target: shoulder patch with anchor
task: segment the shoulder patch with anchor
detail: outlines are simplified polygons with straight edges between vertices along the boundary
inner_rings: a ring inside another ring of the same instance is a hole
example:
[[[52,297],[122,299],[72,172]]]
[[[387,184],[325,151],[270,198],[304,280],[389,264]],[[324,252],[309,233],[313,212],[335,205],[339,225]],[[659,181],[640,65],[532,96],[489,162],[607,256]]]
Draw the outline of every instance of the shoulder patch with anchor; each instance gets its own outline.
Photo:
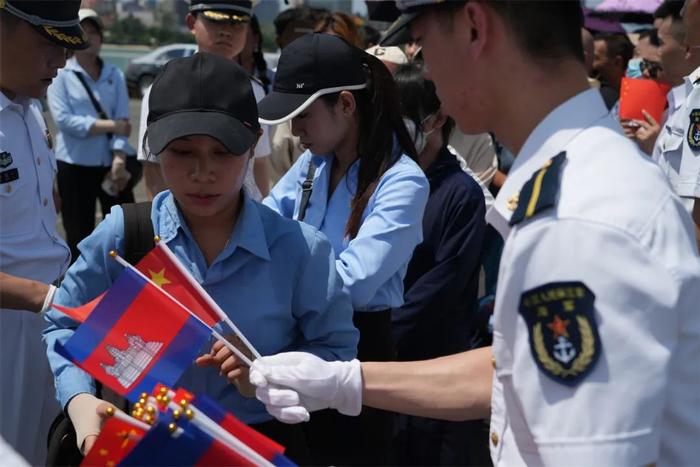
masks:
[[[555,205],[557,195],[559,191],[559,177],[563,163],[566,158],[566,152],[563,151],[551,159],[526,182],[523,186],[518,197],[518,204],[510,219],[509,224],[512,226],[532,217],[539,212]]]
[[[687,135],[687,142],[690,148],[695,151],[700,149],[700,108],[691,110],[689,117],[690,121],[688,130]]]
[[[528,328],[531,351],[537,365],[544,374],[556,382],[571,386],[577,385],[594,367],[601,353],[601,345],[594,314],[594,294],[583,282],[553,282],[524,292],[521,296],[519,310]]]

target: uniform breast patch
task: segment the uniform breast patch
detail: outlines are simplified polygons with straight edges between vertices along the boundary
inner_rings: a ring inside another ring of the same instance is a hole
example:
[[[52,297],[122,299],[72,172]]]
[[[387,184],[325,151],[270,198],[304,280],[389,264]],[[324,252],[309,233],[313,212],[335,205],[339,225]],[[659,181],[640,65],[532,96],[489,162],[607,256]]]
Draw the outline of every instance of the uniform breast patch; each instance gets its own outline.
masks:
[[[687,133],[687,142],[689,146],[692,150],[700,150],[700,109],[694,109],[689,113],[690,120],[689,127]]]
[[[0,168],[4,169],[11,165],[13,163],[13,159],[11,153],[6,151],[2,151],[1,153],[0,151]]]
[[[16,169],[12,169],[0,172],[0,184],[8,183],[17,180],[19,177],[18,169],[14,168]]]
[[[524,292],[520,297],[519,312],[524,319],[528,328],[531,353],[541,371],[556,382],[571,386],[577,385],[594,367],[601,352],[601,345],[594,314],[594,294],[583,282],[552,282]]]

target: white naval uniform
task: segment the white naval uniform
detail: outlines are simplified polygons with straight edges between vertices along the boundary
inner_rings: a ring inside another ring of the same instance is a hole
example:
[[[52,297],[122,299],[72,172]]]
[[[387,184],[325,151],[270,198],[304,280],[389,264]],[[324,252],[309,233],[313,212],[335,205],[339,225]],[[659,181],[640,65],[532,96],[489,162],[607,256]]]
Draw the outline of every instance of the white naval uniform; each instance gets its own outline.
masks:
[[[493,387],[490,447],[494,465],[670,465],[692,465],[700,461],[700,266],[691,221],[654,162],[640,153],[635,144],[625,138],[618,123],[610,116],[597,90],[587,90],[560,105],[537,126],[522,148],[487,218],[506,240],[501,263],[496,301],[493,349],[495,372]],[[556,381],[537,366],[529,336],[530,329],[520,312],[523,292],[552,283],[575,281],[584,284],[595,297],[592,308],[600,343],[598,359],[573,386]],[[556,155],[566,150],[554,206],[510,227],[509,222],[515,205],[513,196]]]
[[[671,121],[666,125],[662,150],[658,161],[659,165],[668,178],[674,190],[680,197],[686,210],[691,214],[695,198],[700,198],[700,149],[692,149],[688,143],[691,111],[696,110],[700,111],[700,66],[685,79],[685,87],[686,95],[684,104],[674,115]]]
[[[137,154],[137,160],[142,161],[147,161],[148,156],[144,151],[144,142],[147,126],[147,120],[149,109],[148,101],[151,88],[149,87],[143,96],[141,106]],[[261,125],[263,132],[259,139],[254,151],[253,159],[257,159],[269,156],[271,152],[270,129],[269,125]],[[262,195],[255,181],[253,169],[254,164],[254,160],[250,160],[244,182],[244,186],[252,198],[257,201],[262,201]],[[265,97],[264,87],[257,81],[251,77],[250,82],[257,103]],[[158,162],[156,159],[149,162]]]
[[[68,266],[70,254],[68,247],[56,231],[56,213],[52,195],[56,168],[56,163],[38,101],[19,98],[12,101],[0,92],[0,184],[0,268],[2,272],[50,284],[60,278]],[[44,464],[46,454],[46,435],[51,422],[60,410],[56,401],[52,375],[49,368],[41,335],[46,323],[40,315],[23,311],[0,309],[0,435],[32,465]]]

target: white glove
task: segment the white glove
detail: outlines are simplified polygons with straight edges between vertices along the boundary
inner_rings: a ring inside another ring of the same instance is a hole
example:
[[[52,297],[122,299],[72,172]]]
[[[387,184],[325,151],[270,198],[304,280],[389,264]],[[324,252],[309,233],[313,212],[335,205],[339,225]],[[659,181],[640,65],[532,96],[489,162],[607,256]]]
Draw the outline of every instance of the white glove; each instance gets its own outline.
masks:
[[[265,404],[269,413],[279,420],[286,423],[297,423],[309,420],[312,411],[328,408],[333,408],[345,415],[357,416],[362,410],[362,381],[361,364],[357,359],[347,362],[339,361],[327,362],[314,355],[303,352],[290,352],[256,359],[250,371],[250,382],[256,386],[256,397]]]
[[[68,414],[76,432],[77,447],[83,454],[83,444],[86,438],[91,435],[99,435],[101,428],[102,420],[97,411],[97,407],[105,402],[88,393],[81,393],[72,398],[68,404],[67,409]]]

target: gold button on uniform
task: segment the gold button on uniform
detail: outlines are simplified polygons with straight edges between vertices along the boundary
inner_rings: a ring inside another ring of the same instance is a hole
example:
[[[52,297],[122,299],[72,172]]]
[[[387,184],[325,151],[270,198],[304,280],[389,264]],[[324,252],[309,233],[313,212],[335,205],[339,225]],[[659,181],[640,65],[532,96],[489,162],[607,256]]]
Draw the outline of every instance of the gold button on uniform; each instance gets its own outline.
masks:
[[[45,198],[43,200],[43,205],[45,208],[48,204],[48,200],[49,199]]]
[[[492,357],[491,360],[492,365],[495,370],[497,367],[497,362],[495,357]]]
[[[507,208],[511,211],[515,211],[517,208],[519,200],[519,192],[511,196],[507,199]]]
[[[491,441],[495,447],[496,446],[497,446],[499,441],[499,437],[498,436],[495,432],[491,432]]]

